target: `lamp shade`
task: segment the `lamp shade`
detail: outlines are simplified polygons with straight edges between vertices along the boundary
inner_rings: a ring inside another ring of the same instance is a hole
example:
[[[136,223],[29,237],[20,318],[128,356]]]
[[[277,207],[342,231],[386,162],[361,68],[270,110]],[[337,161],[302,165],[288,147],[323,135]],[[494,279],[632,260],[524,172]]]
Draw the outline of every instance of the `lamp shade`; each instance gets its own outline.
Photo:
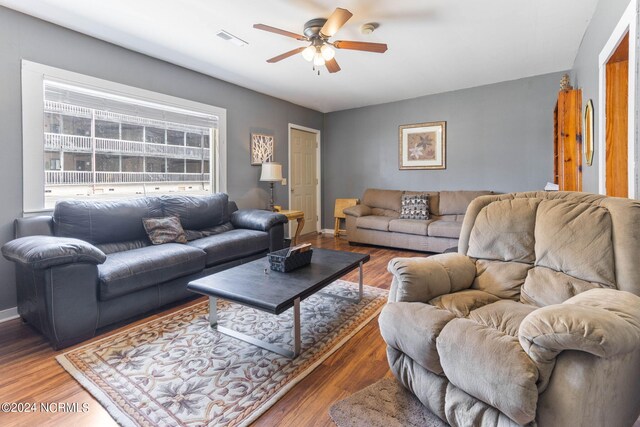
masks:
[[[278,182],[283,180],[282,173],[282,166],[280,163],[272,162],[262,162],[262,167],[260,181],[273,182]]]

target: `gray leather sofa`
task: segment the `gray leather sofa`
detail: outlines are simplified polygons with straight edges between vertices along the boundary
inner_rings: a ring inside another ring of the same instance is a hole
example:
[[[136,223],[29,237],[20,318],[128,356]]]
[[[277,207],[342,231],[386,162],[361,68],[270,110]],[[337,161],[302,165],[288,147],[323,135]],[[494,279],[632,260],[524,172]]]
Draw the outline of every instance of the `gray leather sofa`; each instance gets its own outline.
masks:
[[[18,311],[23,319],[44,334],[55,348],[64,347],[95,336],[96,330],[193,295],[185,289],[187,283],[196,278],[259,258],[268,252],[284,247],[284,224],[288,221],[284,215],[261,210],[239,210],[226,194],[219,193],[208,196],[163,196],[114,201],[64,201],[57,204],[52,215],[24,218],[15,221],[15,239],[1,247],[4,257],[15,262],[17,283]],[[152,245],[147,237],[142,218],[171,216],[179,217],[189,240],[187,244],[171,243]]]
[[[421,251],[439,253],[457,245],[466,209],[470,202],[478,196],[493,194],[489,191],[441,191],[437,192],[427,191],[422,192],[397,190],[367,189],[364,193],[361,204],[345,209],[347,238],[350,243],[368,244]],[[401,219],[402,197],[404,195],[428,194],[429,220]]]
[[[386,343],[390,367],[397,379],[434,413],[454,427],[535,426],[543,427],[632,426],[640,413],[640,201],[584,193],[562,192],[530,192],[476,198],[468,208],[461,233],[458,252],[422,258],[396,258],[388,264],[393,276],[388,303],[379,316],[381,334]]]

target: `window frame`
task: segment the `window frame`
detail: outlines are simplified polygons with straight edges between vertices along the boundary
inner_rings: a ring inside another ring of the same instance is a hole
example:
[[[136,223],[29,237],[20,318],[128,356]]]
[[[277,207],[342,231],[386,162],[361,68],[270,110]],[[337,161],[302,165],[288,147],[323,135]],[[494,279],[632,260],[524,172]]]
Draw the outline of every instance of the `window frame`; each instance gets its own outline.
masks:
[[[156,92],[85,75],[25,60],[22,60],[22,96],[23,198],[23,215],[53,211],[45,207],[44,130],[43,114],[44,110],[44,82],[47,80],[99,91],[162,105],[170,109],[218,116],[217,143],[211,146],[211,161],[214,170],[211,176],[211,192],[227,192],[227,149],[226,139],[227,109]]]

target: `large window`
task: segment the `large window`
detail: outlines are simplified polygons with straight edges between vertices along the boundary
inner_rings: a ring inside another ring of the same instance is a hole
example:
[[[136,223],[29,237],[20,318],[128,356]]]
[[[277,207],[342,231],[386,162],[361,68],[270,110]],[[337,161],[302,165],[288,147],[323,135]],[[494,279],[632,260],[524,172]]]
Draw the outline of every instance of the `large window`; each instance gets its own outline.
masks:
[[[169,193],[206,193],[224,190],[224,165],[221,161],[225,111],[218,108],[104,81],[23,61],[23,111],[25,158],[24,162],[25,196],[25,212],[52,208],[57,200],[83,198],[118,198]],[[40,112],[40,137],[36,139],[37,132],[26,124],[35,121],[38,108]],[[36,99],[38,79],[40,83],[40,100]],[[37,173],[37,163],[43,173]]]

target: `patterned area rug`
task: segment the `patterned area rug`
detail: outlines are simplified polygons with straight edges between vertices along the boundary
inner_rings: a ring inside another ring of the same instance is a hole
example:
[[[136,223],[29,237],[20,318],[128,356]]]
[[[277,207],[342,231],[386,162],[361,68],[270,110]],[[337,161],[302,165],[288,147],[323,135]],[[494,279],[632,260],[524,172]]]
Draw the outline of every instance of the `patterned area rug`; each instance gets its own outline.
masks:
[[[203,302],[67,352],[57,357],[58,362],[101,403],[117,422],[124,426],[227,426],[248,425],[275,403],[284,393],[303,378],[378,314],[386,300],[387,290],[365,286],[363,300],[358,304],[317,294],[301,302],[302,352],[296,359],[292,360],[220,333],[210,328],[208,321],[208,302]],[[285,345],[291,345],[292,310],[276,316],[228,302],[218,300],[219,323],[265,340]],[[342,296],[357,296],[357,284],[338,280],[324,290]]]
[[[419,400],[394,379],[385,378],[331,406],[329,414],[338,427],[359,427],[363,426],[374,427],[447,427],[447,424],[421,404]]]

